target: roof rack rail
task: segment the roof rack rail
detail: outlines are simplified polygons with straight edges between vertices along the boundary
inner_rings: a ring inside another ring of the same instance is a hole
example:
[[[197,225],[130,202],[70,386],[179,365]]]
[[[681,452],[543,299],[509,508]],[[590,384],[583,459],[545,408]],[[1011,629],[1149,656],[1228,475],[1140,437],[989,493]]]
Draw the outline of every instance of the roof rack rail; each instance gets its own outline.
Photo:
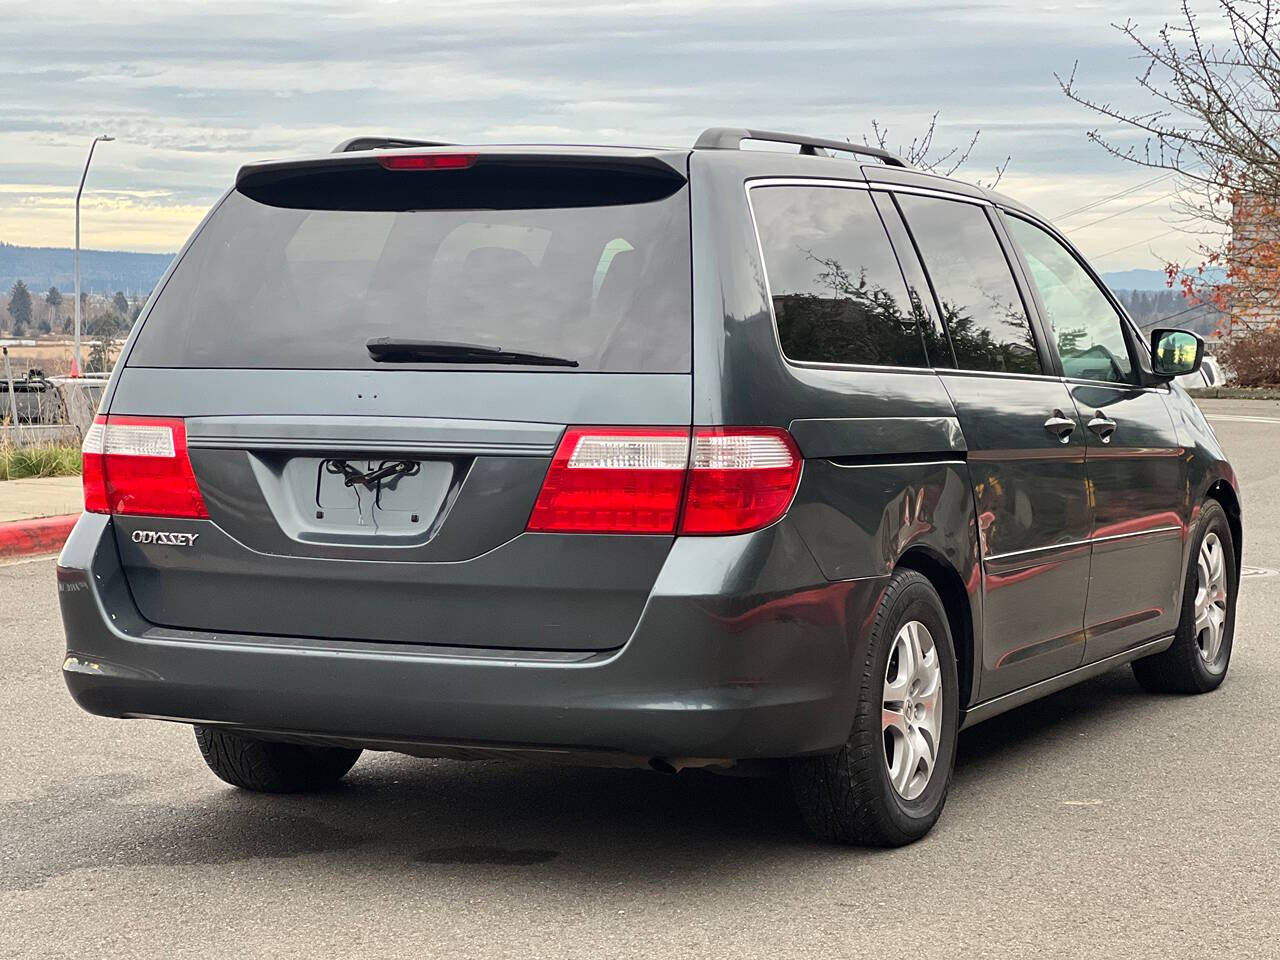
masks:
[[[721,149],[738,150],[742,140],[756,140],[799,145],[799,153],[808,155],[829,156],[828,151],[838,151],[871,157],[891,166],[904,167],[908,166],[902,158],[882,148],[842,141],[801,135],[745,128],[713,127],[704,131],[695,142],[694,149]]]
[[[351,138],[338,144],[331,152],[340,153],[381,149],[390,149],[406,147],[422,147],[449,146],[454,144],[443,141],[431,141],[390,137],[364,136]]]

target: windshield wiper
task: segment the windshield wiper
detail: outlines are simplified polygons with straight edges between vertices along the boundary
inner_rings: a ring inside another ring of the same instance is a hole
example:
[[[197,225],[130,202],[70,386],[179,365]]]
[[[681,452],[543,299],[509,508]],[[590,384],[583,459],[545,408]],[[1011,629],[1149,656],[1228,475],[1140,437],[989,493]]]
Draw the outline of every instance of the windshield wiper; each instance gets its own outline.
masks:
[[[500,347],[454,342],[379,337],[369,339],[366,344],[369,355],[376,362],[399,363],[430,362],[492,364],[511,364],[576,367],[580,364],[575,360],[537,353],[504,350]]]

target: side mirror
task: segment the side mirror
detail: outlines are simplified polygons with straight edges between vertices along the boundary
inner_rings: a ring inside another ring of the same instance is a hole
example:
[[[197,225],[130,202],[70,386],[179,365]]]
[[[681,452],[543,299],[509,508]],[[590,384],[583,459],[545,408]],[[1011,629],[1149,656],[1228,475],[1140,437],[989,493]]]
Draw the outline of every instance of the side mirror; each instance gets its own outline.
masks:
[[[1151,334],[1152,352],[1152,372],[1161,379],[1168,379],[1196,372],[1200,367],[1204,356],[1205,342],[1199,335],[1188,331],[1172,329],[1157,329]]]

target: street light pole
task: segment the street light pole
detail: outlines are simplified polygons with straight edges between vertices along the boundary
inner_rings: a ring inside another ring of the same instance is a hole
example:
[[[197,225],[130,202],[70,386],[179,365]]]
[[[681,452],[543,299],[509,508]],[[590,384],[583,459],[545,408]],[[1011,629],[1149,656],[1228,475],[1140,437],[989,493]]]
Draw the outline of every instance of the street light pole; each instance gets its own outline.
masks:
[[[73,375],[78,376],[82,373],[81,358],[81,303],[80,280],[80,201],[89,168],[97,141],[108,142],[115,140],[110,136],[102,135],[95,138],[91,145],[75,200],[75,240],[74,273],[75,298],[74,307],[74,338]]]

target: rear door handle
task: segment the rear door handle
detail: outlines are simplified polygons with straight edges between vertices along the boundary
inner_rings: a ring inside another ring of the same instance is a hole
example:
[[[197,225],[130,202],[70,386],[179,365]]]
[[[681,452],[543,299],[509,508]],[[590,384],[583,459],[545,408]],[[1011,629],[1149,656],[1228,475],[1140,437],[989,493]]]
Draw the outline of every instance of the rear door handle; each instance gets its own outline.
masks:
[[[1109,443],[1116,429],[1117,422],[1105,416],[1101,411],[1097,411],[1095,417],[1090,420],[1086,426],[1099,437],[1102,443]]]
[[[1068,443],[1076,425],[1075,419],[1065,417],[1060,409],[1055,409],[1052,416],[1045,421],[1044,428],[1055,435],[1061,443]]]

